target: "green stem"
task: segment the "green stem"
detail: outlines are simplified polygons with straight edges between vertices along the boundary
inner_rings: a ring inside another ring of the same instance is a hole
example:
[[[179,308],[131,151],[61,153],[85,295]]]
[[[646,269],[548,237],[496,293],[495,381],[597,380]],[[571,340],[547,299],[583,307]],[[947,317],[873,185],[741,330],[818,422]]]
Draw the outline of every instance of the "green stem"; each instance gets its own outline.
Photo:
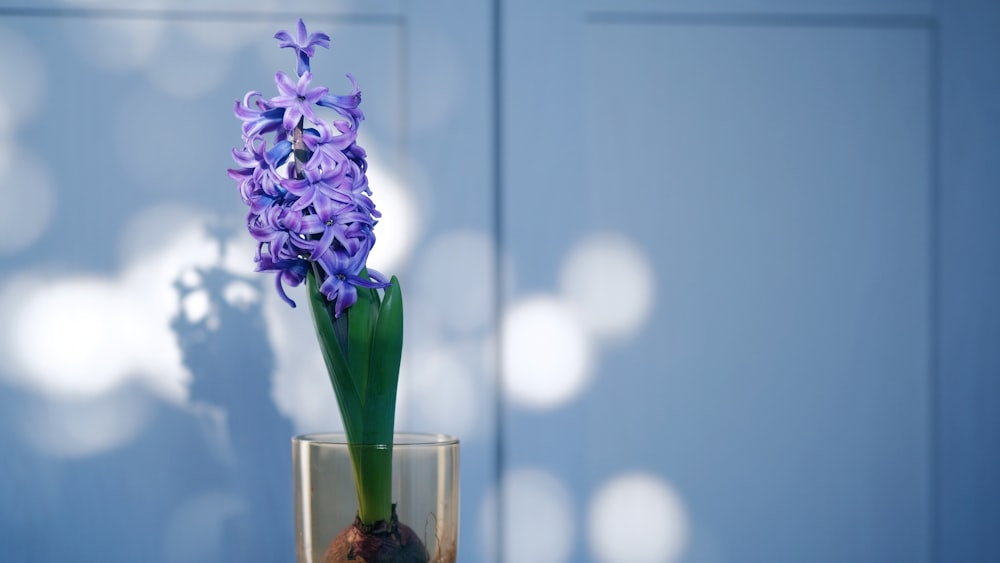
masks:
[[[349,445],[359,505],[358,516],[362,522],[369,525],[379,521],[389,521],[391,517],[392,499],[392,443],[385,445]]]
[[[392,447],[395,407],[402,343],[402,299],[396,277],[380,302],[377,291],[359,288],[359,300],[339,318],[334,318],[329,304],[318,289],[316,273],[311,271],[307,276],[310,307],[326,365],[338,401],[347,437],[358,499],[360,520],[367,525],[390,520],[392,512]]]

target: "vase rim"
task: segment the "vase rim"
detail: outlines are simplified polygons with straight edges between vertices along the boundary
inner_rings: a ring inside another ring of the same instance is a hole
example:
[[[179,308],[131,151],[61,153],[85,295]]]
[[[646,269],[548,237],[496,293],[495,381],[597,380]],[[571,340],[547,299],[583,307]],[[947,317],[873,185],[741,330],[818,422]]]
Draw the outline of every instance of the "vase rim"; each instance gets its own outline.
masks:
[[[393,436],[393,447],[449,446],[459,444],[459,438],[450,435],[431,433],[409,432],[396,432]],[[293,443],[309,443],[333,445],[348,445],[346,434],[342,432],[321,432],[297,435],[292,438]],[[358,444],[368,446],[377,446],[385,444]]]

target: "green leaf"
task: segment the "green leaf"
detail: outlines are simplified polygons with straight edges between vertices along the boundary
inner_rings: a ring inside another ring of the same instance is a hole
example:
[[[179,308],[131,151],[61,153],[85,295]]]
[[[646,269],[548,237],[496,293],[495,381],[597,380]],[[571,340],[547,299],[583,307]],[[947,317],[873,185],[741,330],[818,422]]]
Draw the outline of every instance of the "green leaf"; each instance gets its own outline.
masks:
[[[398,280],[395,276],[380,302],[377,290],[358,288],[359,300],[338,319],[334,319],[325,297],[319,292],[314,271],[310,271],[307,276],[310,307],[321,348],[341,412],[348,438],[359,503],[358,517],[369,525],[391,518],[392,506],[392,444],[396,396],[402,349],[403,321],[402,298]],[[366,391],[360,391],[356,382],[364,381]],[[369,359],[363,364],[360,358],[366,355]]]
[[[365,407],[365,417],[368,422],[365,433],[375,439],[388,440],[392,439],[399,370],[401,361],[403,338],[403,305],[401,288],[398,279],[393,276],[389,287],[385,290],[373,335],[369,392]]]
[[[353,441],[363,428],[363,405],[337,335],[327,304],[326,298],[319,290],[314,272],[309,271],[307,275],[308,300],[317,336],[326,366],[335,394],[349,441]]]
[[[372,353],[372,328],[374,320],[378,313],[376,300],[372,290],[365,288],[357,288],[358,299],[342,316],[347,315],[347,358],[361,402],[366,403],[367,391],[370,377],[369,373],[370,361]]]

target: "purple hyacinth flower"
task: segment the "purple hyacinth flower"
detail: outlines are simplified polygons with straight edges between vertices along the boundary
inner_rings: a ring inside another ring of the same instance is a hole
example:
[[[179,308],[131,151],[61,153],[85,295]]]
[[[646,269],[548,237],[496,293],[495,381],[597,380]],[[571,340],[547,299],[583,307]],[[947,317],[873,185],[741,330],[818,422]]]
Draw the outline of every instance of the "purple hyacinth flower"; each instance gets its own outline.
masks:
[[[310,71],[310,58],[314,56],[314,48],[318,46],[325,48],[329,48],[330,38],[327,34],[319,32],[308,34],[303,20],[299,18],[297,28],[297,36],[293,37],[288,31],[282,30],[276,33],[274,38],[279,40],[279,46],[282,48],[290,48],[295,49],[298,63],[297,66],[297,74],[300,76]]]
[[[273,271],[277,272],[275,279],[275,283],[277,291],[282,300],[292,307],[296,306],[295,302],[286,293],[284,287],[285,283],[293,287],[300,285],[305,279],[309,268],[309,261],[298,259],[273,260],[270,256],[262,256],[258,261],[258,265],[257,270],[261,272]]]
[[[323,122],[317,123],[315,128],[304,131],[302,139],[305,145],[312,154],[307,165],[311,167],[318,167],[332,169],[340,169],[348,159],[344,152],[352,144],[356,141],[356,132],[347,121],[339,120],[334,122],[334,126],[341,134],[335,135],[328,124]]]
[[[276,108],[262,98],[260,92],[252,91],[247,93],[242,102],[237,100],[234,109],[234,115],[243,121],[243,134],[246,139],[278,130],[282,123],[284,108]],[[257,106],[255,110],[252,106]]]
[[[344,194],[337,190],[335,183],[338,174],[334,170],[305,169],[305,178],[290,180],[283,184],[288,192],[298,199],[291,205],[291,209],[300,210],[316,204],[318,199],[325,198],[347,204],[351,203],[350,194]]]
[[[359,266],[364,264],[367,252],[353,256],[345,252],[330,249],[318,258],[317,262],[326,273],[327,277],[320,287],[320,291],[329,300],[334,303],[334,316],[338,317],[348,308],[357,302],[357,287],[374,288],[386,287],[387,283],[383,280],[362,278]],[[371,270],[368,275],[373,275]]]
[[[366,153],[357,143],[357,131],[364,114],[360,111],[361,92],[351,74],[352,93],[344,95],[330,95],[327,88],[311,86],[313,75],[307,66],[316,46],[328,47],[329,37],[321,33],[308,34],[300,19],[297,37],[285,31],[276,35],[282,47],[295,48],[300,65],[297,81],[280,71],[275,76],[278,95],[268,100],[254,90],[235,103],[234,114],[242,123],[242,146],[231,152],[237,167],[227,172],[238,184],[241,197],[249,209],[246,228],[257,243],[255,259],[258,271],[276,273],[276,288],[282,299],[294,306],[284,287],[301,285],[309,271],[315,271],[321,292],[331,303],[336,317],[357,301],[357,288],[385,288],[390,284],[384,276],[367,268],[366,261],[375,239],[372,229],[380,215],[369,196]],[[343,117],[330,123],[318,119],[314,106],[329,107]]]
[[[303,116],[313,122],[318,121],[312,106],[327,94],[329,88],[323,87],[309,88],[312,76],[309,71],[300,76],[297,82],[293,82],[285,73],[279,71],[275,76],[275,79],[280,95],[270,99],[270,104],[276,107],[285,108],[282,124],[286,131],[292,131]]]
[[[355,129],[357,123],[364,120],[364,115],[359,106],[361,102],[361,93],[356,80],[352,74],[349,73],[346,75],[352,84],[352,93],[345,95],[328,95],[319,100],[317,105],[335,110],[343,116],[351,118],[355,123]]]

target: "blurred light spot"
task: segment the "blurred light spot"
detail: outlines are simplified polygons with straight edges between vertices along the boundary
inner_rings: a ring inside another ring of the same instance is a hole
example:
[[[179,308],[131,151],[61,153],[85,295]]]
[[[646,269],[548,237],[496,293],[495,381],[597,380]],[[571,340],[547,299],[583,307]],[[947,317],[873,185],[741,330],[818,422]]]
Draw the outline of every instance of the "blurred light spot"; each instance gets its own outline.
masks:
[[[257,276],[259,279],[260,274],[255,271],[256,266],[254,260],[257,244],[255,240],[245,232],[241,232],[238,236],[231,237],[224,242],[222,262],[222,268],[233,274],[244,277]]]
[[[183,298],[181,305],[186,318],[189,322],[196,323],[202,320],[208,315],[211,310],[211,302],[207,290],[201,289],[190,293]]]
[[[120,337],[128,341],[132,339],[128,333],[129,313],[115,297],[116,289],[112,281],[97,278],[75,277],[38,285],[34,290],[23,296],[20,304],[12,313],[13,324],[20,328],[10,345],[12,349],[9,358],[22,370],[24,381],[44,392],[59,395],[85,397],[107,392],[124,380],[131,368],[126,353],[114,353]],[[59,350],[58,354],[46,353],[52,349]]]
[[[303,288],[288,288],[288,294],[298,305],[293,309],[280,299],[268,282],[263,297],[263,311],[268,338],[274,353],[275,369],[272,391],[272,398],[278,410],[292,421],[297,433],[343,430],[336,400],[316,338]]]
[[[31,153],[21,150],[13,146],[7,147],[0,138],[0,201],[21,203],[0,205],[0,254],[11,253],[28,247],[37,241],[47,230],[51,222],[54,205],[54,192],[48,170],[44,163]],[[30,205],[30,212],[25,212],[25,204]]]
[[[201,276],[195,269],[187,269],[180,274],[178,281],[184,288],[194,288],[201,284]]]
[[[166,563],[213,562],[226,560],[228,551],[224,538],[230,519],[250,510],[247,502],[240,496],[229,492],[213,491],[187,499],[172,513],[163,533],[163,551]]]
[[[12,136],[15,129],[25,123],[35,115],[39,107],[45,100],[47,78],[45,62],[38,53],[38,46],[26,36],[4,24],[0,29],[0,66],[0,74],[4,81],[4,87],[0,88],[0,140],[6,136]]]
[[[47,456],[58,458],[82,458],[102,453],[129,442],[143,430],[149,421],[153,406],[147,394],[129,389],[119,389],[109,394],[86,398],[46,397],[26,402],[21,420],[21,430],[26,442]]]
[[[652,267],[648,259],[636,245],[622,235],[614,233],[601,233],[590,236],[575,247],[563,264],[560,274],[561,293],[574,308],[587,330],[597,337],[626,337],[642,326],[648,317],[652,308],[655,282]]]
[[[557,563],[568,561],[572,553],[575,533],[575,513],[571,495],[567,487],[559,478],[544,470],[535,468],[519,468],[507,472],[502,478],[504,547],[505,560],[521,563]],[[495,553],[497,542],[495,525],[497,508],[496,491],[492,491],[484,501],[481,521],[485,544],[489,554]]]
[[[75,52],[96,67],[113,70],[120,70],[140,68],[149,65],[162,42],[166,25],[163,20],[151,19],[134,19],[122,20],[91,18],[69,18],[63,21],[63,33],[76,47]],[[137,9],[155,8],[158,2],[147,0],[137,0],[129,7]]]
[[[611,563],[668,563],[678,560],[684,549],[688,535],[688,526],[684,507],[677,493],[666,483],[656,476],[643,473],[628,473],[616,477],[602,486],[591,501],[588,512],[588,537],[592,551],[599,561]]]
[[[212,216],[205,212],[186,205],[164,203],[148,207],[132,214],[128,222],[124,225],[122,234],[119,238],[119,258],[123,264],[146,262],[150,256],[159,256],[154,262],[163,264],[164,273],[173,279],[192,279],[195,286],[201,283],[196,266],[213,264],[218,260],[219,252],[218,243],[210,238],[206,227]]]
[[[407,391],[406,403],[410,406],[408,414],[411,427],[466,437],[472,434],[477,418],[477,399],[470,370],[455,355],[446,349],[423,349],[415,355],[410,363],[411,369],[406,373]]]
[[[10,366],[3,374],[20,384],[49,395],[88,399],[108,392],[137,377],[152,391],[166,399],[179,402],[186,398],[189,374],[183,365],[180,350],[169,323],[181,309],[175,282],[178,274],[194,267],[206,267],[218,262],[218,244],[206,235],[198,214],[192,211],[159,228],[157,218],[177,211],[153,210],[136,216],[124,232],[148,229],[157,235],[145,244],[131,239],[138,247],[124,250],[129,259],[118,276],[51,275],[25,274],[24,278],[33,282],[12,281],[1,289],[6,314],[0,320],[4,336],[0,346]]]
[[[211,49],[192,41],[172,29],[146,70],[151,82],[162,92],[176,98],[188,99],[199,97],[213,90],[226,79],[229,64],[228,57],[224,54],[220,54],[217,49]],[[213,23],[213,27],[224,27],[217,23]]]
[[[374,269],[388,276],[399,269],[409,255],[413,243],[418,237],[419,225],[415,205],[409,189],[392,177],[375,166],[371,166],[367,173],[373,193],[372,197],[377,209],[383,214],[375,228],[376,242],[369,256],[368,265]]]
[[[520,405],[543,409],[559,406],[579,394],[588,382],[592,371],[592,353],[590,343],[572,311],[564,302],[550,297],[535,296],[514,304],[505,314],[502,327],[503,388],[510,398]]]
[[[186,21],[178,23],[184,39],[189,39],[200,47],[230,56],[248,44],[270,38],[274,48],[278,43],[271,38],[277,29],[273,22],[254,22],[224,23],[216,21]],[[181,2],[175,0],[173,7],[178,8],[177,4],[191,4],[192,8],[224,10],[232,7],[231,0],[188,0]],[[244,10],[258,9],[272,2],[249,2],[243,1],[240,8]]]
[[[223,297],[227,304],[242,310],[246,310],[251,305],[255,304],[259,299],[259,294],[258,289],[248,283],[240,281],[235,281],[227,284],[223,291]]]
[[[461,331],[483,329],[488,326],[493,314],[495,285],[494,266],[495,247],[491,239],[484,233],[473,231],[451,231],[435,238],[425,245],[415,264],[413,289],[415,294],[427,303],[433,312],[449,328]]]

